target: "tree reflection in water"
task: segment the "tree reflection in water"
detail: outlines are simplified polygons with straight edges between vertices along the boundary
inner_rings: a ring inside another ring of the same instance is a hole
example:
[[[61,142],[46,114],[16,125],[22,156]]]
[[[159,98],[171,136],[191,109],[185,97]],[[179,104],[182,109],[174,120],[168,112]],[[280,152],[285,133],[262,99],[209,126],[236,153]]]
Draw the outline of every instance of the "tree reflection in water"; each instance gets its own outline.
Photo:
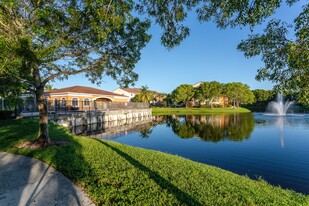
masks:
[[[148,123],[146,123],[142,125],[141,126],[138,130],[138,133],[139,131],[141,137],[144,138],[148,138],[149,136],[153,131],[152,127],[152,123],[150,122]]]
[[[164,119],[167,126],[172,128],[173,132],[182,138],[188,138],[197,137],[205,141],[218,142],[224,140],[238,141],[242,141],[246,139],[249,139],[254,128],[254,117],[250,112],[245,114],[236,114],[216,115],[194,116],[196,115],[176,116],[165,116],[163,119],[162,116],[158,117],[162,120]]]

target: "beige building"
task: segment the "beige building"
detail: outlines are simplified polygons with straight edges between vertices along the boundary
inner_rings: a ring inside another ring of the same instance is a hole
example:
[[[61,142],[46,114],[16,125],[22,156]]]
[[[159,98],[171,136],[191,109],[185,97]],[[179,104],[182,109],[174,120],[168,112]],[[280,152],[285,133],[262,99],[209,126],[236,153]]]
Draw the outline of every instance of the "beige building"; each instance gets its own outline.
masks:
[[[195,89],[196,88],[200,86],[200,85],[204,83],[200,81],[201,82],[198,82],[192,85]]]
[[[130,100],[132,100],[135,96],[141,92],[141,89],[137,88],[118,88],[112,92],[114,93],[130,97]]]
[[[61,108],[69,108],[67,109],[75,108],[83,110],[88,110],[96,109],[96,105],[106,102],[129,102],[130,98],[127,96],[94,88],[82,86],[73,86],[65,88],[46,91],[45,95],[47,99],[50,103],[50,106],[57,106]]]

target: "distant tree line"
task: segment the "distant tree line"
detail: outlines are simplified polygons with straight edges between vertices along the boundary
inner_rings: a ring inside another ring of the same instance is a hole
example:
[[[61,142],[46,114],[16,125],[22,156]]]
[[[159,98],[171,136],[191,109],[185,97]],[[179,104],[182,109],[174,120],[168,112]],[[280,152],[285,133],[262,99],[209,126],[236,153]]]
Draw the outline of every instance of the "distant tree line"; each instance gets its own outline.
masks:
[[[214,81],[210,82],[202,82],[199,86],[195,87],[189,84],[181,84],[176,88],[169,94],[160,93],[148,90],[148,86],[143,86],[140,93],[134,97],[133,101],[138,102],[148,102],[158,106],[169,106],[200,107],[210,107],[212,108],[216,106],[225,107],[230,105],[234,107],[238,107],[243,104],[250,104],[255,101],[255,97],[253,93],[250,89],[248,85],[239,82],[235,82],[224,84]]]
[[[214,81],[209,82],[204,82],[199,85],[200,86],[194,87],[188,84],[183,84],[174,89],[171,94],[169,101],[176,105],[182,104],[186,107],[191,107],[195,106],[200,107],[208,107],[212,108],[216,106],[223,107],[229,106],[238,107],[243,104],[250,104],[254,102],[255,98],[253,93],[250,89],[248,85],[238,82],[233,82],[225,84]]]
[[[156,92],[149,90],[147,86],[143,86],[140,93],[136,95],[133,101],[138,102],[147,102],[152,104],[153,106],[187,107],[185,108],[196,107],[207,107],[211,108],[218,107],[232,107],[236,108],[242,106],[254,111],[264,111],[270,101],[274,101],[278,92],[277,90],[268,90],[260,89],[250,90],[249,86],[240,82],[222,83],[215,81],[209,82],[201,82],[201,84],[195,87],[190,84],[182,84],[177,87],[169,94]],[[291,101],[297,101],[297,95],[292,93],[284,94],[285,98]],[[304,110],[309,110],[304,105],[296,104]]]

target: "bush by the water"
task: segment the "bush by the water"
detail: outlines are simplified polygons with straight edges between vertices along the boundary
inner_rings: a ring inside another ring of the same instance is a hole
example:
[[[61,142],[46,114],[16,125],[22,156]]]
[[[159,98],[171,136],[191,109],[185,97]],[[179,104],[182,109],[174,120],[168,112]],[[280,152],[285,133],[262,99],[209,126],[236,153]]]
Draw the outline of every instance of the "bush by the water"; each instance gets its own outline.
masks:
[[[10,119],[12,117],[13,111],[7,110],[2,110],[4,111],[0,111],[0,119]]]

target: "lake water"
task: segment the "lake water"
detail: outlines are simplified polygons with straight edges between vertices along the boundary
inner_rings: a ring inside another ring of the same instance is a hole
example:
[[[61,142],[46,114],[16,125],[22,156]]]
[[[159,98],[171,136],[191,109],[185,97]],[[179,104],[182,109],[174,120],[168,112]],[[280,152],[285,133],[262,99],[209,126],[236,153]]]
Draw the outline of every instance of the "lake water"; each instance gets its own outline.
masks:
[[[122,132],[107,136],[103,133],[99,133],[93,136],[99,138],[103,138],[133,146],[160,151],[184,157],[199,162],[219,167],[242,175],[246,175],[253,179],[261,178],[274,185],[279,185],[284,188],[288,188],[302,193],[309,194],[309,115],[297,115],[282,117],[268,116],[260,113],[252,114],[213,115],[199,116],[188,115],[186,116],[155,116],[152,121],[139,126],[135,129],[131,129],[122,134]]]

